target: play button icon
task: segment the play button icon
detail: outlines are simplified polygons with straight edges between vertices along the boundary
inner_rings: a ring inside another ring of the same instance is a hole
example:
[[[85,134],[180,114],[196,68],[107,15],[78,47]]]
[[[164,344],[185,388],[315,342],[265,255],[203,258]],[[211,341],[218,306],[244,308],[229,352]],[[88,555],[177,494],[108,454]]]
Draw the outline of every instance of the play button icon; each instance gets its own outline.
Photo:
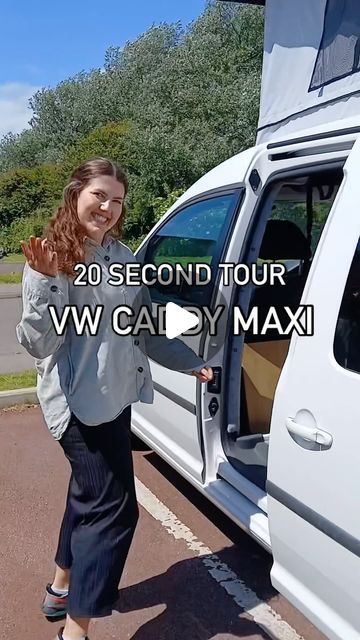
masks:
[[[198,325],[200,321],[197,315],[186,310],[174,303],[170,302],[166,304],[165,322],[166,326],[166,338],[172,339]]]

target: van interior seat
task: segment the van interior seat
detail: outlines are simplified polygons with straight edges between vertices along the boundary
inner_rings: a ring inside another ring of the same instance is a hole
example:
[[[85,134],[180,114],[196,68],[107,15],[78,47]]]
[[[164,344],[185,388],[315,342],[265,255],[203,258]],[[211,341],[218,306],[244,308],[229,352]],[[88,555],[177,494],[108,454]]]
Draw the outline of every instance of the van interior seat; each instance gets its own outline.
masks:
[[[299,227],[291,220],[268,220],[258,258],[265,260],[284,262],[291,260],[300,262],[296,269],[291,270],[284,276],[285,286],[278,279],[273,285],[267,284],[257,287],[254,292],[253,299],[253,305],[259,308],[259,318],[264,319],[271,306],[279,307],[278,314],[280,318],[288,318],[282,310],[284,306],[288,306],[294,311],[299,305],[310,265],[311,251],[308,241]]]
[[[296,259],[309,260],[311,257],[311,251],[308,241],[302,231],[294,222],[286,220],[271,219],[267,223],[259,254],[259,258],[266,260]]]

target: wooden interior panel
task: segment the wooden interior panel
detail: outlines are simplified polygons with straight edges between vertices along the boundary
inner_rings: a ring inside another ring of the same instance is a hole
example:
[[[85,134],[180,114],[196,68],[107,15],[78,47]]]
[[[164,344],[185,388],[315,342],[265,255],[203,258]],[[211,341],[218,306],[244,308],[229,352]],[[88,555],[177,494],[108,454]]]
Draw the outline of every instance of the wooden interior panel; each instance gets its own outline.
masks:
[[[244,347],[242,369],[243,367],[243,380],[249,423],[249,429],[251,433],[269,433],[272,407],[275,392],[278,380],[280,376],[281,370],[286,358],[289,346],[290,339],[255,343],[246,343]]]

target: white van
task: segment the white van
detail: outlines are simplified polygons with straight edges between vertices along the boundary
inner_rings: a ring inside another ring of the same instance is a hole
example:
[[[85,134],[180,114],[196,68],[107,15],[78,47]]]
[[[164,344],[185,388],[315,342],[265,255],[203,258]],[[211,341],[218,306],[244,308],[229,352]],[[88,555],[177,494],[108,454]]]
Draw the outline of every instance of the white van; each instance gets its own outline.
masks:
[[[150,289],[154,305],[170,301],[182,306],[226,303],[229,313],[224,315],[217,336],[188,337],[187,342],[211,364],[216,374],[213,382],[201,386],[194,378],[151,363],[156,402],[133,405],[133,431],[231,518],[273,554],[272,583],[331,639],[351,640],[360,639],[360,333],[360,119],[357,113],[360,94],[360,75],[353,65],[348,74],[334,66],[331,47],[340,46],[336,36],[357,35],[356,48],[360,40],[360,18],[345,9],[354,9],[354,1],[269,0],[267,8],[263,85],[258,145],[217,166],[190,188],[157,224],[137,252],[143,262],[158,264],[171,261],[208,262],[215,277],[206,287],[166,287],[156,284]],[[230,310],[236,305],[246,313],[256,306],[263,318],[272,305],[282,315],[285,307],[295,310],[301,305],[314,305],[314,330],[312,336],[302,336],[293,330],[286,336],[273,329],[262,335],[248,330],[237,336],[231,331]],[[256,264],[259,275],[267,261],[278,261],[286,265],[285,285],[225,285],[216,265],[220,263]],[[299,77],[304,72],[318,85],[312,95],[297,96],[294,88],[278,103],[263,92],[286,78],[287,84],[301,84]],[[301,42],[306,24],[317,32],[316,50]],[[334,28],[337,7],[342,6],[337,32]],[[296,65],[295,49],[299,59],[299,73],[288,73]],[[332,31],[330,40],[326,38],[329,18]],[[279,35],[286,32],[288,40],[284,43]],[[346,13],[346,30],[340,22]],[[313,25],[316,4],[317,25]]]

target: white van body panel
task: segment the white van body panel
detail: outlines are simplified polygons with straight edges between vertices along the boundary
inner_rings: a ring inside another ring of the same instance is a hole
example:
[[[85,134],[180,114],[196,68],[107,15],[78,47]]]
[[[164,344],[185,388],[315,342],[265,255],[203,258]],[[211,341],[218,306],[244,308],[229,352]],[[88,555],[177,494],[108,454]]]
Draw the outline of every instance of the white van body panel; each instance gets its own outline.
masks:
[[[151,369],[155,386],[155,399],[152,405],[141,403],[134,404],[132,421],[135,432],[144,439],[162,456],[187,476],[205,486],[217,481],[219,465],[224,469],[227,462],[222,446],[220,434],[220,412],[213,419],[209,418],[208,407],[210,396],[206,392],[206,385],[198,386],[194,377],[166,369],[152,361]],[[219,188],[238,183],[246,186],[244,199],[233,230],[225,258],[226,262],[237,262],[243,241],[260,194],[256,195],[249,184],[248,178],[254,168],[258,170],[264,185],[274,169],[279,170],[314,163],[316,154],[304,157],[301,161],[297,158],[278,161],[275,168],[269,160],[269,152],[266,145],[259,145],[231,158],[209,172],[185,192],[154,227],[139,249],[144,245],[162,223],[177,209],[191,201],[194,197]],[[156,390],[156,384],[197,407],[197,412],[202,418],[202,426],[198,421],[195,414],[183,408]],[[313,148],[323,151],[324,141],[319,140],[291,145],[291,150]],[[230,305],[231,288],[219,287],[218,298]],[[332,150],[327,153],[321,153],[321,161],[342,157],[344,153]],[[224,354],[221,348],[216,355],[216,359],[209,359],[211,366],[222,366]],[[354,134],[341,136],[341,141],[354,141]],[[325,141],[330,145],[339,141],[338,136]],[[287,151],[287,145],[280,150]],[[199,440],[203,434],[203,443]]]
[[[154,385],[155,395],[153,404],[137,404],[133,406],[132,423],[138,434],[146,434],[151,440],[151,446],[157,450],[163,457],[169,458],[182,469],[186,475],[201,483],[203,467],[203,459],[198,435],[197,418],[194,411],[192,412],[182,406],[177,402],[166,396],[164,392],[172,393],[196,408],[196,377],[187,375],[167,369],[151,361],[150,366]],[[156,389],[162,387],[162,394]]]
[[[272,413],[268,468],[268,509],[271,543],[274,559],[272,582],[332,640],[354,640],[360,638],[360,519],[357,496],[360,483],[360,408],[358,400],[360,393],[360,375],[344,368],[336,362],[333,352],[335,332],[344,289],[360,234],[359,197],[360,139],[356,141],[344,168],[345,177],[337,196],[319,244],[303,296],[302,303],[315,305],[315,335],[308,337],[294,336],[277,386]],[[331,447],[310,451],[306,440],[292,437],[286,424],[289,418],[301,427],[312,427],[330,434],[333,440]]]
[[[333,640],[352,640],[360,637],[359,620],[360,569],[359,558],[251,483],[231,466],[224,453],[221,437],[221,411],[211,418],[208,407],[211,396],[204,385],[199,385],[194,377],[169,371],[151,362],[154,383],[171,392],[168,397],[156,391],[154,405],[136,404],[133,408],[133,431],[234,521],[275,556],[272,576],[273,584]],[[360,539],[360,521],[354,491],[359,485],[360,464],[358,459],[360,431],[356,429],[360,415],[353,403],[360,391],[359,375],[344,370],[336,363],[332,354],[332,341],[328,342],[326,363],[314,356],[325,348],[323,340],[329,340],[329,332],[310,338],[293,338],[277,389],[271,424],[270,447],[270,481],[277,487],[295,497],[312,510],[351,534],[354,539]],[[302,132],[303,137],[297,141],[284,139],[280,147],[258,145],[224,162],[199,180],[182,195],[150,232],[142,247],[171,214],[198,196],[235,185],[245,187],[244,195],[223,260],[236,263],[257,203],[269,178],[278,172],[345,159],[359,133],[351,129],[359,126],[358,118],[351,118],[329,129],[329,124]],[[325,316],[314,315],[322,328],[325,319],[333,336],[342,295],[355,247],[360,234],[360,220],[357,209],[360,198],[360,183],[358,176],[360,161],[359,142],[347,164],[347,181],[342,186],[322,235],[301,300],[301,304],[315,304]],[[305,451],[292,440],[285,427],[285,418],[295,416],[299,408],[308,408],[326,430],[337,434],[335,447],[325,452]],[[211,366],[224,366],[224,350],[216,348],[213,358],[209,338],[205,347]],[[261,188],[257,194],[251,187],[249,177],[255,168],[261,177]],[[231,289],[219,286],[217,299],[230,303]],[[351,428],[351,438],[344,438],[342,429],[345,419]],[[187,409],[171,399],[171,393],[186,402]],[[333,274],[330,295],[328,290],[329,272]],[[273,155],[283,153],[285,158],[274,161]],[[189,411],[189,405],[196,406],[196,416]],[[341,403],[335,404],[341,389]]]

